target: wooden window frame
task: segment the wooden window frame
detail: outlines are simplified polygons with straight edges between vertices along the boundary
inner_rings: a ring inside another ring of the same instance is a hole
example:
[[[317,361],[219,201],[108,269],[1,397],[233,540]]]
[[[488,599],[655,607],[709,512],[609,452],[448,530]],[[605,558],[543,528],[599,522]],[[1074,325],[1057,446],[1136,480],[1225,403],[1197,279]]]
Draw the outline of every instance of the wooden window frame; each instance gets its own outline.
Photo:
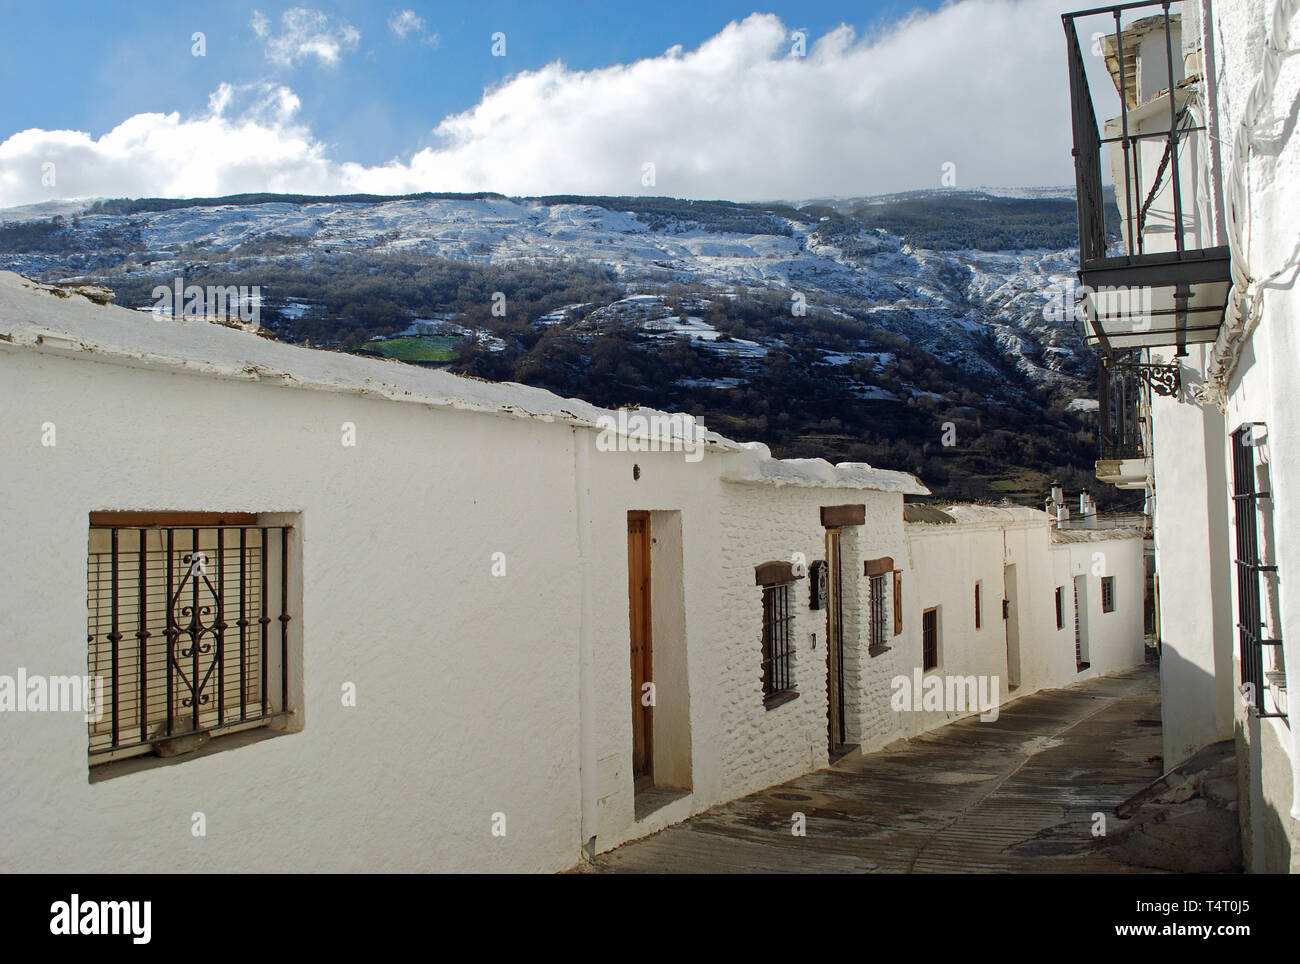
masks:
[[[1113,576],[1101,576],[1101,610],[1103,614],[1115,612],[1115,580]]]
[[[894,570],[893,575],[893,604],[894,616],[893,635],[897,637],[903,633],[904,625],[903,611],[902,570]]]

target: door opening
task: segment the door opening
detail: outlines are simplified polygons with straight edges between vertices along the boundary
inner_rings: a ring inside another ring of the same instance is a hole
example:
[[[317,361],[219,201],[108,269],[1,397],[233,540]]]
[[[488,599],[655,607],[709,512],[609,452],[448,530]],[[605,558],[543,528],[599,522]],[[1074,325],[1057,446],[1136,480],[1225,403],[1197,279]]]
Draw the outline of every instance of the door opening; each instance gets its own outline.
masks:
[[[1074,576],[1075,643],[1076,673],[1090,668],[1088,622],[1088,588],[1086,575]]]
[[[1006,631],[1007,665],[1007,686],[1008,692],[1019,687],[1021,680],[1020,639],[1019,635],[1017,568],[1015,564],[1004,566],[1004,611]]]
[[[841,531],[837,528],[827,528],[826,533],[826,554],[828,581],[827,610],[827,642],[828,742],[829,751],[833,757],[846,742],[844,711],[844,678],[843,611],[840,544]]]
[[[653,706],[651,612],[650,519],[647,511],[629,511],[627,519],[631,677],[631,703],[633,727],[633,777],[635,790],[639,791],[653,786]]]

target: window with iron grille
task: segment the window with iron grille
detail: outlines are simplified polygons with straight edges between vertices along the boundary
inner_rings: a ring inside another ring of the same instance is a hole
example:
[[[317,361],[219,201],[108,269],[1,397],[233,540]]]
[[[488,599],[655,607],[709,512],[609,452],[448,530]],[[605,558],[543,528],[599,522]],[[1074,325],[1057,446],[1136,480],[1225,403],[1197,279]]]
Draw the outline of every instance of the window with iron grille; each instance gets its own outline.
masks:
[[[1055,590],[1055,602],[1056,628],[1059,630],[1064,628],[1063,593],[1063,587],[1057,587]]]
[[[978,630],[982,627],[982,613],[981,582],[977,581],[974,588],[974,609],[975,629]]]
[[[1259,489],[1256,479],[1262,468],[1256,463],[1256,450],[1264,438],[1264,425],[1248,424],[1232,434],[1234,524],[1236,537],[1237,606],[1242,692],[1252,710],[1259,716],[1286,718],[1285,709],[1277,705],[1278,694],[1274,692],[1273,707],[1266,704],[1265,695],[1271,682],[1283,683],[1281,638],[1278,632],[1267,633],[1261,589],[1261,578],[1277,579],[1277,565],[1265,564],[1260,547],[1259,517],[1262,503],[1271,500],[1271,492]],[[1264,647],[1271,647],[1273,654],[1273,673],[1266,673],[1264,663]]]
[[[888,618],[886,606],[886,574],[870,576],[869,590],[870,594],[870,649],[879,650],[885,648],[888,631]]]
[[[1079,591],[1079,581],[1080,577],[1076,577],[1073,587],[1074,605],[1074,621],[1076,664],[1077,669],[1081,670],[1088,665],[1084,658]]]
[[[938,634],[937,609],[933,608],[923,611],[922,637],[923,647],[923,670],[928,671],[938,666]]]
[[[88,668],[91,678],[103,680],[101,706],[88,725],[90,765],[156,751],[171,755],[219,734],[266,725],[289,710],[289,526],[258,525],[252,515],[92,513],[88,544]]]
[[[762,676],[763,694],[766,701],[794,693],[795,689],[792,671],[792,631],[793,617],[790,606],[792,583],[785,583],[763,587]]]
[[[1108,613],[1113,612],[1115,607],[1114,600],[1114,577],[1101,577],[1101,583],[1102,605],[1102,613]]]

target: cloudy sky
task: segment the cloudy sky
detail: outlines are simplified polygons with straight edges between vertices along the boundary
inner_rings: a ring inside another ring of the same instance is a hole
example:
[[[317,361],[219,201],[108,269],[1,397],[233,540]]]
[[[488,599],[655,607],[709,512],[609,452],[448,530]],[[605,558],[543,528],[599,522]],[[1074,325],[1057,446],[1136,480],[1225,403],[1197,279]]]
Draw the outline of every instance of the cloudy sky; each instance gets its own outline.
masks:
[[[257,191],[320,193],[490,190],[510,194],[649,194],[746,200],[866,194],[939,186],[946,170],[958,187],[1059,185],[1072,182],[1064,46],[1059,0],[963,0],[947,4],[865,0],[765,4],[762,8],[719,0],[440,4],[343,2],[292,8],[265,2],[213,5],[147,1],[121,5],[0,4],[0,207],[71,197],[205,196]]]

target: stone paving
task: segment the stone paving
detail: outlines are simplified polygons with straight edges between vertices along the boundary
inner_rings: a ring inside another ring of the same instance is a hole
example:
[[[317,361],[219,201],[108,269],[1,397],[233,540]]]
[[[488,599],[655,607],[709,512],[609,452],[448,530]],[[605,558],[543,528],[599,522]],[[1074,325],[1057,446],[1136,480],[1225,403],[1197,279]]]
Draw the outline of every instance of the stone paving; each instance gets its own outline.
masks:
[[[1162,776],[1159,680],[1155,667],[1147,666],[1058,689],[1029,694],[1005,705],[994,723],[968,718],[870,754],[852,754],[832,766],[710,810],[673,827],[598,856],[585,872],[632,873],[731,873],[762,872],[930,873],[937,872],[1119,873],[1240,869],[1232,754],[1219,745],[1207,763],[1175,778],[1173,791],[1158,781]],[[794,812],[806,814],[806,837],[791,834]],[[1140,805],[1131,804],[1122,820],[1115,808],[1141,792]],[[1105,835],[1094,835],[1099,813],[1105,817]]]

